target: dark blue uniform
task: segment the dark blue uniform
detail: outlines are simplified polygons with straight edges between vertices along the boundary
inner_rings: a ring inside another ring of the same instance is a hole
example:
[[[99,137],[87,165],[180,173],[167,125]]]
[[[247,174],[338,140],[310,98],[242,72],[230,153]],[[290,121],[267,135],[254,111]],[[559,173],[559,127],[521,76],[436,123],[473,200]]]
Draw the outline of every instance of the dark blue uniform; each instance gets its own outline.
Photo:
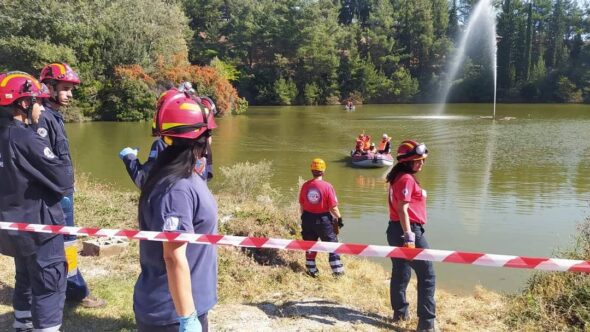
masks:
[[[21,122],[3,117],[0,121],[0,178],[3,182],[0,188],[0,220],[5,221],[52,225],[64,225],[64,215],[60,205],[63,194],[72,191],[73,183],[71,176],[67,176],[69,164],[56,156],[50,148],[48,142],[39,136]],[[61,325],[65,295],[65,284],[66,265],[63,247],[63,237],[59,235],[11,231],[0,231],[0,253],[14,257],[16,272],[13,306],[15,311],[15,320],[14,327],[25,329],[34,327],[49,332],[58,330]]]
[[[207,186],[206,179],[194,173],[190,178],[181,179],[169,186],[164,178],[151,193],[147,204],[143,204],[139,212],[139,225],[141,230],[154,231],[168,231],[207,234],[217,234],[217,204]],[[134,295],[134,312],[140,331],[164,331],[169,328],[178,330],[178,317],[169,290],[166,266],[164,261],[162,243],[154,241],[140,241],[140,255],[141,273],[135,286]],[[217,258],[215,245],[187,244],[186,255],[190,269],[193,299],[200,319],[217,303]]]
[[[161,151],[162,151],[166,148],[166,144],[161,140],[163,139],[157,138],[152,144],[149,155],[147,161],[143,164],[141,164],[138,158],[134,154],[129,154],[123,157],[123,161],[129,175],[137,187],[140,189],[147,178],[147,175],[155,160]]]
[[[157,138],[152,144],[148,158],[143,165],[134,154],[128,154],[122,158],[127,171],[132,180],[140,190],[147,177],[148,173],[157,157],[167,146],[161,138]],[[212,170],[212,153],[209,143],[207,146],[207,159],[206,172],[208,181],[213,177]]]
[[[59,112],[53,109],[48,105],[44,105],[45,109],[40,118],[36,130],[38,135],[47,139],[56,156],[68,164],[66,177],[70,177],[73,183],[74,175],[68,140],[65,130],[63,118]],[[67,299],[73,301],[80,301],[89,295],[89,291],[86,282],[77,267],[68,271],[67,291],[66,294]],[[66,192],[61,202],[61,206],[65,217],[65,222],[67,226],[74,226],[74,199],[73,194],[74,190],[73,187],[70,191]],[[74,250],[76,245],[76,236],[68,235],[64,235],[65,246]]]

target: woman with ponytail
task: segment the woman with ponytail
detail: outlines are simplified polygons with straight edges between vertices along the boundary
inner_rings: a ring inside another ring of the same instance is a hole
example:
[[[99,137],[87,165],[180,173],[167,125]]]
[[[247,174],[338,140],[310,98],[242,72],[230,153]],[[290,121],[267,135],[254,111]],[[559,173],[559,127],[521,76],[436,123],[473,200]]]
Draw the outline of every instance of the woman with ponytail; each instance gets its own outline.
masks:
[[[426,146],[415,141],[408,140],[401,143],[397,151],[397,163],[387,175],[387,180],[389,187],[388,203],[390,216],[387,231],[387,238],[390,246],[413,248],[430,248],[424,236],[424,228],[427,219],[426,204],[426,191],[422,189],[414,174],[421,171],[428,154]],[[392,308],[394,312],[393,317],[394,322],[409,320],[409,304],[406,299],[406,291],[411,275],[411,268],[415,271],[418,281],[418,303],[417,307],[418,319],[417,331],[438,331],[435,325],[435,302],[434,298],[435,286],[435,276],[432,262],[421,260],[409,260],[397,258],[392,258],[392,275],[390,283],[390,296]]]
[[[142,188],[139,203],[139,224],[140,230],[206,234],[217,234],[217,204],[207,185],[206,161],[210,131],[214,125],[212,114],[186,92],[173,89],[162,95],[158,103],[154,121],[154,129],[167,145],[157,158]],[[140,241],[141,273],[135,286],[134,297],[134,310],[139,331],[192,331],[208,331],[207,312],[217,303],[217,258],[215,246],[170,242]]]

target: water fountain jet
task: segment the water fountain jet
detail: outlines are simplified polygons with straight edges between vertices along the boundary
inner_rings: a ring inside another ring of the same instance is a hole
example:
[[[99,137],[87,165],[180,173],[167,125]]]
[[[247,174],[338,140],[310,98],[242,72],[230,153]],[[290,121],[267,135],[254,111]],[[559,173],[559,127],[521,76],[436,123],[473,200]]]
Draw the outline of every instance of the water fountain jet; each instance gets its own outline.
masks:
[[[436,114],[441,114],[444,108],[452,87],[452,83],[458,74],[460,67],[464,62],[469,41],[473,38],[472,33],[476,28],[483,27],[485,31],[482,32],[487,34],[486,43],[490,53],[491,66],[493,74],[493,112],[492,119],[496,119],[496,101],[497,79],[497,43],[501,37],[496,35],[496,20],[492,0],[480,0],[472,12],[454,57],[450,63],[449,71],[445,83],[444,88],[441,94],[440,103],[436,110]]]

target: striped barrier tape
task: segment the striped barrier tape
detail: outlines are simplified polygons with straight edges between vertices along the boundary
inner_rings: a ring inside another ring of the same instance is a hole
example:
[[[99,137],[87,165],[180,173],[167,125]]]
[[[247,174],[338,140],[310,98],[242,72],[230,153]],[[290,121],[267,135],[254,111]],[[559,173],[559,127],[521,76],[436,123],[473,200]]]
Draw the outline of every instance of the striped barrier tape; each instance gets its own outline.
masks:
[[[0,222],[0,230],[8,230],[83,236],[109,237],[136,240],[144,240],[166,242],[174,242],[243,247],[322,252],[343,254],[368,257],[385,257],[451,263],[496,267],[504,267],[543,270],[550,271],[566,271],[590,273],[590,261],[553,258],[548,258],[517,256],[429,249],[396,247],[390,246],[297,240],[223,235],[199,234],[111,229],[60,226],[20,223]]]

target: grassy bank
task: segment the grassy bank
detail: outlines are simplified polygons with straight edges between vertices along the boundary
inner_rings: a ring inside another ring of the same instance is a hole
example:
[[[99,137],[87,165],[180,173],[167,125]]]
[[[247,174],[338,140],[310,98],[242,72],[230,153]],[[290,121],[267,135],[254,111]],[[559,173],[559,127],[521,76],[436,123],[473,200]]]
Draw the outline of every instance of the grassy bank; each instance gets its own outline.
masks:
[[[414,283],[409,289],[409,299],[413,309],[411,322],[395,326],[388,320],[391,315],[388,289],[389,272],[376,264],[360,258],[349,256],[343,257],[347,275],[339,280],[331,277],[326,254],[318,254],[319,268],[323,273],[318,280],[305,276],[303,252],[241,249],[232,247],[219,247],[219,303],[214,310],[242,303],[257,306],[269,304],[281,308],[289,303],[314,301],[318,299],[352,308],[371,317],[370,323],[358,327],[359,330],[393,330],[403,331],[414,328],[416,323],[415,307],[416,299]],[[472,296],[462,297],[438,289],[436,294],[438,323],[444,331],[469,331],[548,330],[546,323],[563,313],[547,305],[546,299],[554,299],[553,303],[567,303],[557,295],[568,294],[566,299],[578,298],[580,290],[574,291],[582,279],[588,285],[586,275],[558,273],[541,275],[531,282],[549,293],[534,305],[529,301],[539,299],[538,289],[532,286],[528,293],[510,298],[479,288]],[[271,163],[243,164],[221,169],[214,186],[220,213],[220,233],[236,235],[288,238],[299,238],[298,212],[295,197],[281,197],[268,185]],[[133,286],[139,272],[137,241],[132,241],[126,251],[114,257],[80,257],[80,267],[91,288],[92,292],[108,301],[109,305],[105,309],[89,310],[78,307],[66,307],[64,329],[68,331],[133,331],[135,326],[132,305]],[[77,177],[76,216],[78,225],[117,228],[136,228],[137,203],[138,193],[119,192],[109,186],[90,182],[86,177]],[[10,258],[0,256],[0,263],[4,268],[0,270],[0,331],[8,330],[12,320],[11,297],[14,271]],[[584,328],[589,320],[580,313],[575,324],[567,319],[561,319],[559,325],[565,329]],[[588,308],[588,291],[586,297],[570,303],[570,311],[580,312],[579,305],[585,305],[586,315]],[[213,330],[225,330],[224,325],[231,317],[212,322]],[[509,316],[515,307],[520,310]],[[551,309],[555,315],[549,315]]]
[[[581,273],[539,273],[533,275],[528,282],[524,291],[520,294],[511,297],[511,310],[507,321],[511,327],[517,330],[572,331],[590,331],[590,275]],[[590,261],[590,219],[588,219],[578,227],[578,233],[573,242],[572,248],[559,252],[556,257]]]

